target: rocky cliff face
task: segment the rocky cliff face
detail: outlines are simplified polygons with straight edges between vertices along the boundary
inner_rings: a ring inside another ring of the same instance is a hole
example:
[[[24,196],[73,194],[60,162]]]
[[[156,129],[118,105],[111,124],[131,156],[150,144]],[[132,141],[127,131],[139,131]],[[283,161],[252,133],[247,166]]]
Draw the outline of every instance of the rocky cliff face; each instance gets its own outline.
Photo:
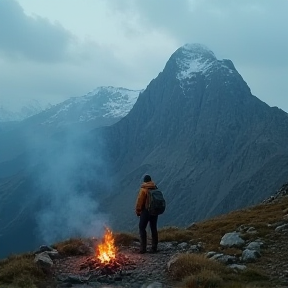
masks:
[[[288,178],[288,157],[287,140],[288,118],[286,113],[277,108],[271,108],[251,94],[249,88],[230,60],[217,60],[213,52],[201,45],[185,45],[177,50],[168,61],[163,71],[148,86],[140,96],[134,107],[126,117],[106,131],[106,140],[110,150],[110,160],[114,168],[118,181],[114,189],[118,192],[106,201],[108,211],[113,211],[117,223],[122,229],[136,226],[133,210],[140,181],[145,173],[150,173],[167,197],[167,210],[160,220],[163,225],[186,225],[192,222],[248,205],[256,203],[272,192]],[[124,133],[126,137],[121,138]]]

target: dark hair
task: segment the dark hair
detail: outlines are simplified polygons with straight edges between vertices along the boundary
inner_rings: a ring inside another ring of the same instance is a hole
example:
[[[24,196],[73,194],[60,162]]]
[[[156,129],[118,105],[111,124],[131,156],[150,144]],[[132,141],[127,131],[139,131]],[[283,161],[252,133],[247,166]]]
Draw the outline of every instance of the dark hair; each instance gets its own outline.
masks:
[[[143,181],[146,182],[150,182],[151,180],[151,179],[150,175],[145,175]]]

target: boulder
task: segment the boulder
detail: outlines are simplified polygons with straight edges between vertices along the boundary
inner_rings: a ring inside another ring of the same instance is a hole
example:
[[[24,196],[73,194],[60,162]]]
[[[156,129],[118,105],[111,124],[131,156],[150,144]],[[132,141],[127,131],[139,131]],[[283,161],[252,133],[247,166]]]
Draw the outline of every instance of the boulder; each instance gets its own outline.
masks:
[[[227,233],[221,238],[220,245],[226,247],[240,247],[244,246],[245,242],[240,236],[238,232],[234,231],[235,232]]]

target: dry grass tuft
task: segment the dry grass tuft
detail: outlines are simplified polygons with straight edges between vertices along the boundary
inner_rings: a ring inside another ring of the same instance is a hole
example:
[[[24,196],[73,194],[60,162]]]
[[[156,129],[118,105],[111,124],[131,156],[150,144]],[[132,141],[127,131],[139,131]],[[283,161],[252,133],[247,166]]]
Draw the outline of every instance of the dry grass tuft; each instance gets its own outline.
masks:
[[[167,241],[168,242],[173,241],[182,242],[186,242],[192,240],[193,236],[193,232],[189,230],[183,229],[176,227],[165,227],[161,229],[160,229],[158,233],[159,235],[159,241],[163,242]]]
[[[179,256],[174,263],[170,266],[169,275],[172,280],[181,281],[181,288],[210,288],[214,287],[229,288],[268,287],[269,279],[264,273],[254,268],[247,268],[246,270],[236,273],[231,269],[220,263],[207,258],[202,254],[179,254]],[[248,287],[246,283],[249,283]]]
[[[269,278],[261,271],[254,268],[247,268],[239,274],[239,278],[244,282],[251,282],[255,281],[260,282],[265,282],[269,280]]]
[[[32,288],[36,287],[35,283],[46,279],[46,275],[36,263],[34,263],[34,254],[23,254],[19,255],[11,256],[4,260],[0,262],[0,284],[10,284],[15,287]],[[3,286],[6,287],[8,286]]]
[[[116,246],[127,246],[131,245],[134,241],[139,241],[137,237],[133,234],[127,233],[116,233],[112,235],[114,235],[115,243]]]
[[[53,248],[57,249],[57,250],[61,255],[66,256],[74,256],[86,254],[89,254],[90,252],[89,248],[85,245],[81,239],[72,238],[67,240],[53,245]]]
[[[182,280],[187,277],[193,275],[197,275],[203,271],[206,270],[211,271],[214,273],[218,274],[224,271],[225,269],[224,265],[218,262],[211,260],[200,254],[180,254],[176,261],[171,266],[169,272],[170,277],[174,280]]]
[[[207,288],[218,287],[222,287],[223,283],[223,279],[213,271],[207,270],[201,270],[200,273],[186,277],[183,281],[185,288]]]

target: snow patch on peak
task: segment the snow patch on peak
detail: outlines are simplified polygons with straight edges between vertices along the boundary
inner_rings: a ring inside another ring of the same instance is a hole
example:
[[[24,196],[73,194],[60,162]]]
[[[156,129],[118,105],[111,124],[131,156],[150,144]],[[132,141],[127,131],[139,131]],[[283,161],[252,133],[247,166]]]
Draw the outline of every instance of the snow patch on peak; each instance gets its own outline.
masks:
[[[212,51],[205,46],[201,44],[186,44],[180,48],[177,56],[176,63],[179,68],[179,72],[177,74],[177,79],[181,80],[195,76],[195,73],[200,73],[198,72],[204,73],[210,68],[217,59]]]
[[[180,46],[180,50],[182,48],[183,50],[190,51],[190,52],[195,54],[196,53],[208,53],[212,55],[213,55],[214,58],[216,58],[213,52],[206,46],[202,44],[196,43],[187,43],[181,47]]]
[[[141,91],[144,91],[142,90],[131,90],[119,87],[117,88],[109,86],[110,87],[106,87],[106,91],[111,94],[111,96],[109,100],[103,105],[103,109],[104,109],[108,112],[103,115],[103,117],[122,117],[126,116],[133,107],[138,98]]]
[[[127,115],[134,105],[138,98],[139,94],[142,90],[131,90],[119,87],[105,86],[100,86],[83,96],[73,97],[68,99],[54,107],[53,114],[42,124],[52,124],[56,122],[67,123],[89,122],[98,119],[118,119]]]

